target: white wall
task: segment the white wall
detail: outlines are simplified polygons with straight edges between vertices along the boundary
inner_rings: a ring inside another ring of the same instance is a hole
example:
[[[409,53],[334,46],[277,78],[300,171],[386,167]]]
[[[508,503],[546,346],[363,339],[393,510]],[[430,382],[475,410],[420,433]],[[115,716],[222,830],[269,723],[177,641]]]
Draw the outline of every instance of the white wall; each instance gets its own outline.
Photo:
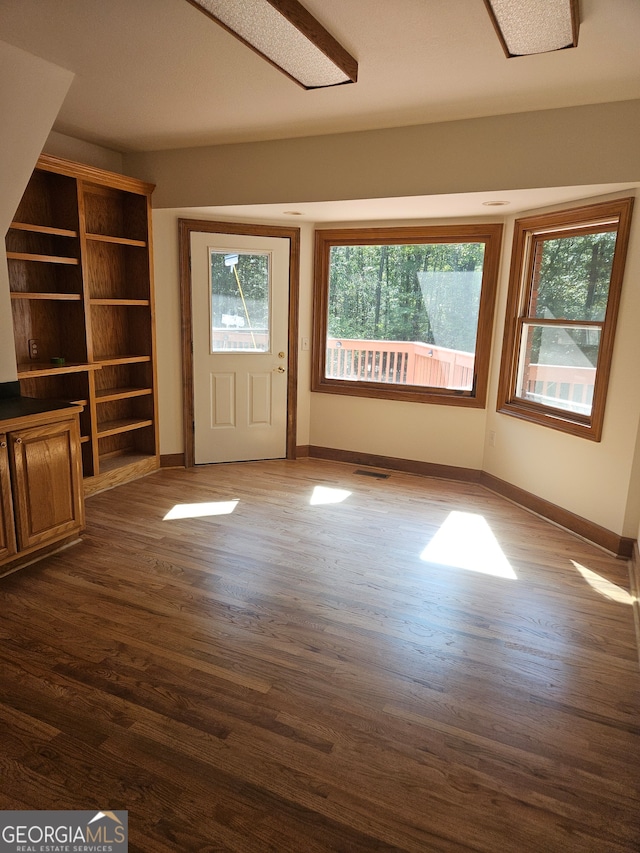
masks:
[[[496,404],[513,222],[511,217],[506,231],[500,293],[498,301],[489,399],[491,403],[487,412],[487,440],[490,431],[495,432],[495,447],[485,441],[483,470],[624,536],[635,537],[638,523],[638,507],[632,477],[640,417],[640,382],[637,375],[640,362],[640,337],[637,331],[640,320],[640,213],[637,208],[633,220],[614,351],[602,440],[595,442],[569,435],[496,412]],[[623,195],[635,195],[635,189]]]
[[[181,453],[184,448],[182,415],[183,411],[181,328],[178,240],[177,221],[185,213],[178,210],[155,210],[153,214],[153,234],[158,374],[158,389],[160,444],[160,452],[164,454]]]
[[[73,79],[72,73],[12,46],[0,41],[0,114],[2,118],[2,133],[0,137],[0,185],[2,189],[0,196],[0,230],[4,234],[10,224],[27,182]]]
[[[337,449],[362,452],[384,456],[479,470],[482,464],[486,415],[485,410],[342,396],[315,393],[311,395],[311,444]]]
[[[636,100],[383,130],[210,147],[127,154],[124,159],[129,173],[157,184],[153,205],[164,208],[377,198],[507,190],[533,187],[582,186],[640,180],[638,144],[640,137],[640,100]]]

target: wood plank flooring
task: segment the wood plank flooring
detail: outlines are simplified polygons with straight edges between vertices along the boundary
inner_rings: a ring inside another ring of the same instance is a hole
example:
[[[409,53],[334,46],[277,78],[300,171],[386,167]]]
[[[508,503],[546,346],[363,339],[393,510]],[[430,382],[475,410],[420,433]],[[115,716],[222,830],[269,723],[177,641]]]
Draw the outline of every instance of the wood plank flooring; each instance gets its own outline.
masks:
[[[387,480],[355,474],[355,466],[311,460],[235,464],[165,471],[89,498],[83,543],[0,581],[0,809],[128,809],[131,851],[236,851],[240,853],[311,853],[373,851],[513,853],[619,853],[640,850],[640,674],[626,564],[477,486],[393,473]],[[238,501],[231,514],[162,520],[175,505]],[[452,518],[462,524],[437,564],[420,558],[435,533],[449,529]],[[486,538],[495,552],[480,570],[444,565],[481,559]],[[485,573],[503,562],[516,577]]]

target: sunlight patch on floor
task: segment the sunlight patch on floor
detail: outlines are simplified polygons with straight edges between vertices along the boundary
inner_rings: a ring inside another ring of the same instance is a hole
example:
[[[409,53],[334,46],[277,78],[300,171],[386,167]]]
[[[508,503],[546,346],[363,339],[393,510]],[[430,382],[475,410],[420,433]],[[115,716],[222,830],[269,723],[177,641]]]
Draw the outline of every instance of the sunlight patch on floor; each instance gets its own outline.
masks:
[[[633,604],[636,599],[628,591],[623,588],[618,586],[597,573],[587,568],[574,560],[570,560],[572,564],[591,587],[603,596],[615,602],[627,604]]]
[[[316,486],[310,499],[310,505],[314,506],[321,505],[338,504],[346,500],[352,493],[351,491],[340,489],[321,486]]]
[[[190,504],[176,504],[163,518],[163,520],[172,520],[213,516],[232,514],[239,502],[237,499],[231,501],[209,502]]]
[[[489,525],[483,516],[459,511],[452,511],[419,557],[423,560],[455,568],[464,569],[509,579],[517,579],[515,572],[503,552]]]

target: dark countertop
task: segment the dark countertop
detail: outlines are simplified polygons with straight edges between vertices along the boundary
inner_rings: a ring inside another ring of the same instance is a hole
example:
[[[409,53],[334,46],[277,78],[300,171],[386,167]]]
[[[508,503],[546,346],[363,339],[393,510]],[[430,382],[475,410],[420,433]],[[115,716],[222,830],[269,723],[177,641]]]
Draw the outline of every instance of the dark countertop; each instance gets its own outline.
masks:
[[[38,399],[19,396],[4,399],[0,399],[0,421],[9,420],[14,420],[18,418],[33,415],[68,409],[78,409],[78,405],[67,402],[58,400]]]

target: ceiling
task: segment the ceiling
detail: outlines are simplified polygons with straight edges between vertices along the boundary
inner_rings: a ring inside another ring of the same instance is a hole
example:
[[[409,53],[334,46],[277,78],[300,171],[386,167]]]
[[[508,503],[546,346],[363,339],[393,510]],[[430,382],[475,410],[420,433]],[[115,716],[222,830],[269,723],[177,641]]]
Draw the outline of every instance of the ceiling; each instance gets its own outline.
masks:
[[[581,0],[579,47],[549,54],[506,60],[482,0],[303,0],[304,4],[359,62],[359,81],[355,84],[306,92],[183,0],[0,0],[0,39],[76,73],[54,130],[122,152],[152,150],[313,135],[409,125],[568,106],[640,98],[640,2],[636,0]]]
[[[375,222],[379,225],[387,219],[397,225],[402,221],[430,220],[487,216],[493,219],[504,215],[520,213],[554,205],[626,191],[640,185],[637,183],[521,189],[491,193],[483,192],[388,198],[375,198],[287,204],[264,204],[213,206],[189,209],[188,216],[208,218],[264,220],[270,222],[281,220],[293,225],[301,222],[341,224],[348,222]]]

